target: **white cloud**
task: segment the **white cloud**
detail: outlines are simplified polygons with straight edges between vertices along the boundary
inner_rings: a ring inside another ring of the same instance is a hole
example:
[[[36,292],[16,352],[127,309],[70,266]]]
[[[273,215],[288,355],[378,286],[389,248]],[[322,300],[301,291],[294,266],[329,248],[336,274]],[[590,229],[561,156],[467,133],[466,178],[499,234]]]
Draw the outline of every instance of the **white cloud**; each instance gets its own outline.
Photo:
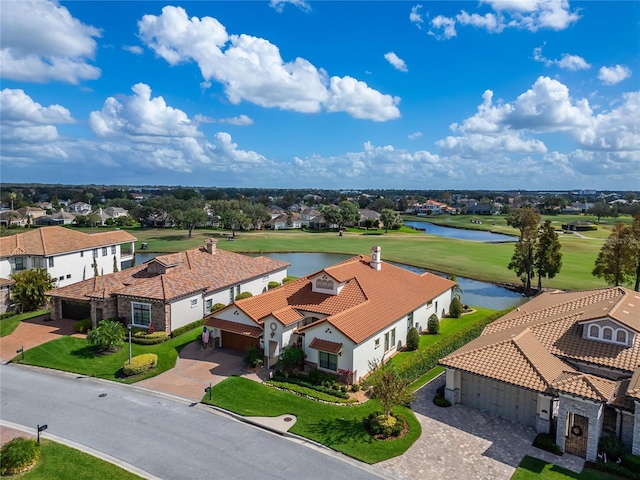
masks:
[[[627,66],[621,65],[616,65],[612,67],[601,67],[599,71],[598,77],[601,82],[607,85],[613,85],[619,83],[627,78],[631,77],[631,70]]]
[[[94,27],[85,25],[71,15],[66,8],[53,1],[17,1],[4,4],[0,18],[0,75],[11,80],[43,83],[51,81],[59,81],[76,84],[83,80],[98,79],[101,74],[100,69],[88,63],[95,55],[96,43],[93,37],[100,37],[100,31]]]
[[[421,133],[423,132],[417,131],[413,133],[408,135],[408,138],[412,140],[420,137],[424,134]]]
[[[429,34],[439,39],[449,39],[456,36],[457,34],[455,27],[455,19],[439,15],[434,18],[431,22],[432,30],[429,31]],[[442,30],[442,34],[438,33],[438,30]]]
[[[123,50],[128,51],[133,54],[136,55],[142,55],[143,51],[142,47],[136,45],[132,46],[127,45],[123,46]]]
[[[356,117],[381,121],[396,118],[400,115],[396,99],[372,89],[362,82],[350,91],[351,98],[344,98],[346,89],[335,90],[335,85],[345,85],[354,83],[349,77],[329,79],[328,74],[322,69],[317,68],[308,61],[299,57],[289,62],[284,62],[277,46],[264,39],[244,34],[228,35],[224,26],[213,17],[188,17],[184,8],[165,6],[160,16],[146,15],[138,22],[139,36],[145,44],[172,65],[195,60],[199,67],[206,82],[215,80],[223,84],[228,100],[235,104],[245,100],[263,107],[274,107],[306,113],[316,113],[325,108],[329,111],[345,111]]]
[[[417,4],[411,8],[411,10],[409,18],[410,21],[418,26],[418,28],[422,28],[421,26],[424,22],[424,18],[423,20],[421,13],[420,15],[420,10],[423,6],[421,4]]]
[[[623,94],[623,103],[616,108],[600,113],[594,117],[589,127],[579,131],[575,135],[581,147],[590,150],[598,150],[614,152],[635,152],[635,155],[640,156],[640,123],[638,119],[640,115],[640,91]]]
[[[220,120],[221,123],[225,123],[238,126],[244,126],[251,125],[254,123],[253,119],[252,119],[246,115],[243,114],[241,115]]]
[[[393,52],[389,52],[384,55],[385,59],[396,69],[403,72],[408,72],[408,69],[406,65],[405,61],[400,58]]]
[[[307,12],[312,10],[309,4],[303,0],[270,0],[270,6],[275,9],[279,14],[284,10],[285,5],[289,4],[293,5],[297,7],[301,10]]]
[[[572,71],[585,70],[591,68],[591,66],[583,57],[566,53],[562,54],[560,59],[551,60],[542,55],[542,47],[536,47],[533,52],[534,60],[543,63],[547,66],[556,65],[563,69]]]
[[[499,33],[506,27],[502,22],[502,18],[491,13],[487,13],[484,15],[480,15],[475,13],[470,15],[464,9],[460,14],[456,15],[456,20],[462,25],[470,25],[479,28],[483,28],[492,33]]]

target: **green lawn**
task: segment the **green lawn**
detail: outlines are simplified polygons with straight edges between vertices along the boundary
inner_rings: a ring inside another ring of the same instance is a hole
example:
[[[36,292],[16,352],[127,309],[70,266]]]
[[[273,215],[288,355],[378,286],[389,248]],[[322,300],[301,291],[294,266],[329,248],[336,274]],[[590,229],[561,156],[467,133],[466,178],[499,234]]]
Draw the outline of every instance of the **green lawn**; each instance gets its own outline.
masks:
[[[603,472],[586,468],[579,474],[536,458],[525,456],[511,478],[511,480],[606,480],[620,480],[620,477]]]
[[[49,440],[41,439],[41,456],[36,466],[28,472],[10,477],[23,480],[66,480],[71,479],[94,480],[106,480],[110,479],[131,480],[142,478],[117,466],[83,452]]]
[[[437,335],[432,335],[427,333],[420,335],[420,344],[419,349],[421,350],[437,343],[444,338],[453,334],[465,327],[484,319],[496,311],[484,308],[474,307],[475,312],[467,315],[464,315],[459,318],[443,318],[440,322],[440,333]],[[415,352],[407,351],[396,353],[390,360],[392,364],[397,365],[401,364],[415,354]]]
[[[185,334],[157,345],[132,345],[132,356],[147,353],[154,353],[158,355],[158,366],[144,375],[132,377],[123,377],[121,372],[122,366],[128,359],[128,344],[125,344],[119,352],[107,355],[97,354],[93,348],[83,339],[72,337],[62,337],[26,351],[24,361],[18,355],[11,361],[15,362],[66,371],[99,378],[127,383],[131,383],[157,375],[174,367],[180,350],[188,343],[198,338],[202,329],[199,327]]]
[[[405,437],[396,440],[382,441],[373,439],[365,430],[361,421],[371,412],[380,408],[377,400],[370,400],[363,404],[355,406],[342,406],[325,404],[275,389],[241,377],[230,377],[212,388],[213,399],[210,403],[206,394],[202,402],[212,404],[244,416],[276,416],[291,414],[297,416],[297,421],[290,431],[294,433],[318,442],[342,453],[367,463],[374,463],[403,454],[421,435],[421,426],[410,409],[398,406],[394,411],[405,416],[409,424],[409,431]]]
[[[42,315],[48,313],[48,309],[47,309],[15,315],[4,319],[0,320],[0,337],[3,337],[12,333],[17,327],[21,321],[25,320]]]

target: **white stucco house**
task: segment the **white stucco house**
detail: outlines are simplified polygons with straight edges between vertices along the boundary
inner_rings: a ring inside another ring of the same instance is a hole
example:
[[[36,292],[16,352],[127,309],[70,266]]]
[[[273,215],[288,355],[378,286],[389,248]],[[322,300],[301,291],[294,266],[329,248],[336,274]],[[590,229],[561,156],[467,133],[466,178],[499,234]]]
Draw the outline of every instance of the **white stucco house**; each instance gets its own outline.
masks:
[[[421,330],[426,329],[428,318],[433,314],[440,318],[448,313],[454,282],[429,273],[418,274],[382,261],[380,247],[374,247],[370,257],[360,255],[286,284],[255,297],[241,300],[208,316],[205,324],[213,328],[213,335],[220,338],[222,347],[246,349],[254,346],[265,348],[265,365],[274,366],[283,347],[298,346],[304,350],[307,366],[329,372],[349,371],[353,381],[357,381],[369,373],[369,361],[379,362],[395,354],[406,342],[408,330],[413,326]]]
[[[51,318],[77,320],[91,317],[94,325],[105,318],[118,318],[129,324],[144,328],[152,328],[169,333],[178,328],[203,318],[215,303],[232,304],[237,294],[247,292],[257,295],[267,290],[269,281],[281,282],[287,276],[288,263],[266,257],[252,257],[217,249],[215,239],[208,239],[205,246],[173,254],[159,256],[143,264],[115,273],[99,276],[86,281],[53,290],[47,293],[51,301]]]
[[[0,238],[0,277],[9,278],[11,274],[21,270],[43,268],[57,281],[57,286],[65,286],[94,277],[94,259],[99,274],[114,272],[114,259],[119,270],[123,261],[132,260],[136,237],[122,230],[118,230],[89,234],[58,226],[48,226],[28,230],[17,234]]]
[[[446,398],[453,403],[462,403],[534,428],[538,431],[555,435],[556,444],[564,451],[595,461],[601,435],[614,435],[624,443],[625,447],[636,455],[640,453],[640,294],[621,286],[587,291],[543,293],[487,326],[481,336],[441,360],[446,369]]]

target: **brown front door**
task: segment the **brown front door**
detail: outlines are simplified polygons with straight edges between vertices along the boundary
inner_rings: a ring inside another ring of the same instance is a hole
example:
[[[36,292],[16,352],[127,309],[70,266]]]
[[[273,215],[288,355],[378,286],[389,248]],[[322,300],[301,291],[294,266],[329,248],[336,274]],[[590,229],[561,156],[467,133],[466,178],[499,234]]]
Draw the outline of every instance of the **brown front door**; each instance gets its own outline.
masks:
[[[245,351],[252,347],[259,347],[259,338],[254,338],[234,333],[222,331],[222,347],[227,348],[238,350]]]
[[[568,424],[568,433],[565,444],[565,452],[573,454],[584,458],[586,457],[588,436],[588,418],[574,413],[569,413]]]

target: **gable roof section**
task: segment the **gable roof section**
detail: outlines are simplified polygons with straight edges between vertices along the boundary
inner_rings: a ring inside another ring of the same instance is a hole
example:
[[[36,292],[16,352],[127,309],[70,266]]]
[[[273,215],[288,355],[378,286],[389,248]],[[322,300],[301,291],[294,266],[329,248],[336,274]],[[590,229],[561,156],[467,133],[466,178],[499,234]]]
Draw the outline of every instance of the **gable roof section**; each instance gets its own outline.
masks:
[[[289,264],[283,261],[261,257],[256,258],[217,249],[214,254],[209,254],[204,247],[198,247],[180,253],[162,256],[144,264],[107,275],[97,277],[48,292],[48,296],[81,300],[87,300],[91,298],[101,298],[105,299],[109,296],[118,295],[160,301],[170,301],[180,297],[204,291],[215,291],[286,268]],[[153,273],[152,264],[173,265],[164,273]]]
[[[420,275],[405,269],[386,263],[382,264],[382,269],[378,271],[369,266],[369,257],[357,256],[344,261],[264,293],[259,296],[237,301],[235,305],[255,321],[260,321],[273,312],[289,306],[301,312],[322,314],[328,316],[321,321],[328,322],[357,344],[392,324],[405,315],[450,289],[456,283],[429,273]],[[338,295],[333,295],[313,292],[310,279],[324,272],[341,283],[346,283]],[[317,325],[316,322],[298,329],[303,331]]]
[[[119,244],[136,241],[138,239],[124,230],[118,230],[89,234],[57,226],[50,226],[33,229],[26,232],[0,238],[0,250],[2,256],[23,255],[46,256]]]
[[[563,376],[556,381],[552,386],[553,390],[559,393],[563,393],[581,397],[586,399],[598,401],[606,403],[613,399],[618,383],[604,378],[589,374],[574,372],[566,372]]]
[[[310,348],[330,353],[337,354],[341,351],[342,347],[342,343],[339,343],[321,339],[315,338],[310,342],[309,347]]]

